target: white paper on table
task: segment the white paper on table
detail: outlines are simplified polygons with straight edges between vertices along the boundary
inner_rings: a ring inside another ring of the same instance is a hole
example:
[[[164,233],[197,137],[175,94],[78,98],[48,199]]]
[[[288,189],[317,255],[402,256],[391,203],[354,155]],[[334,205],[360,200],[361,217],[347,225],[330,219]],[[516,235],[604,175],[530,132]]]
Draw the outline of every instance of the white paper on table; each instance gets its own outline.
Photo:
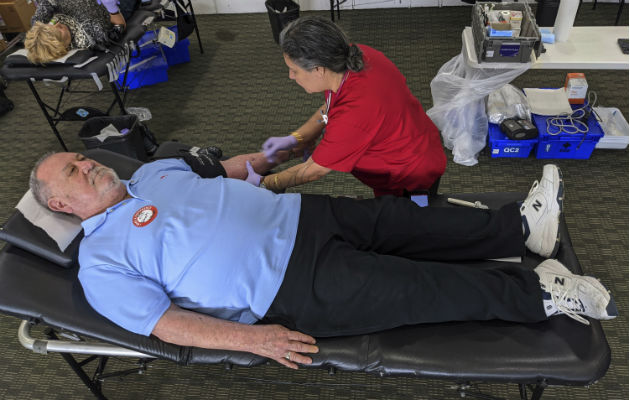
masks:
[[[524,88],[523,90],[526,96],[532,113],[542,115],[557,115],[565,113],[571,114],[573,111],[571,108],[566,92],[564,88],[552,89],[528,88]]]

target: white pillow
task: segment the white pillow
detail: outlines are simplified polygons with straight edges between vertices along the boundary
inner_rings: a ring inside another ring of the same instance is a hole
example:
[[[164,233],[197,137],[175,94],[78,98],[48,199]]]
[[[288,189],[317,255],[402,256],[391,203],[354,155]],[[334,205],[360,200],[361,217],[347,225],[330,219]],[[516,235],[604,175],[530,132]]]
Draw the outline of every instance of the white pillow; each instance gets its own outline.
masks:
[[[52,60],[52,62],[63,63],[65,63],[68,58],[69,58],[76,53],[80,49],[73,49],[69,51],[64,55],[56,59]],[[28,56],[28,51],[25,49],[20,49],[11,54],[11,56],[18,55],[20,55],[26,57]]]
[[[42,229],[56,242],[60,250],[63,252],[79,233],[82,230],[81,221],[78,217],[62,213],[54,212],[43,206],[38,203],[29,189],[18,203],[16,207],[24,216],[29,222]]]

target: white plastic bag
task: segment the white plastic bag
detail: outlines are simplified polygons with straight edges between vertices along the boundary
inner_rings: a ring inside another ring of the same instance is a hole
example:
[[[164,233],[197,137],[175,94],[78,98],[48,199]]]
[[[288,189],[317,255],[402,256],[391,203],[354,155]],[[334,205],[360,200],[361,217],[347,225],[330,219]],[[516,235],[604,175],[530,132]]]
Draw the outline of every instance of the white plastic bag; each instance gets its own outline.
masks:
[[[487,112],[489,123],[499,124],[505,119],[512,118],[525,119],[531,122],[531,113],[527,98],[523,91],[510,84],[507,84],[494,91],[488,96],[487,105]]]
[[[508,83],[531,67],[529,63],[510,64],[507,70],[505,64],[488,65],[484,64],[484,68],[474,68],[468,65],[463,52],[442,66],[430,84],[434,106],[426,112],[440,130],[443,137],[444,145],[453,152],[453,161],[459,164],[470,166],[476,165],[478,153],[485,147],[488,128],[488,121],[485,108],[485,97],[490,93]]]

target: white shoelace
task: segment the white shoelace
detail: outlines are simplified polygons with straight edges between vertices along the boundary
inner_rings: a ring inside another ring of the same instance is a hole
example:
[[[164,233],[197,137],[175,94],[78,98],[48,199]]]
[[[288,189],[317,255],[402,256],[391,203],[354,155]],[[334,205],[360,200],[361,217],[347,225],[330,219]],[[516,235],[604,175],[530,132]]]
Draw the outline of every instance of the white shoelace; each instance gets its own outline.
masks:
[[[589,321],[580,315],[579,316],[578,312],[568,307],[567,305],[570,301],[577,305],[581,303],[577,295],[577,284],[573,288],[569,288],[563,291],[556,285],[552,283],[551,285],[550,292],[553,300],[558,311],[568,316],[573,319],[578,321],[586,325],[590,325]]]

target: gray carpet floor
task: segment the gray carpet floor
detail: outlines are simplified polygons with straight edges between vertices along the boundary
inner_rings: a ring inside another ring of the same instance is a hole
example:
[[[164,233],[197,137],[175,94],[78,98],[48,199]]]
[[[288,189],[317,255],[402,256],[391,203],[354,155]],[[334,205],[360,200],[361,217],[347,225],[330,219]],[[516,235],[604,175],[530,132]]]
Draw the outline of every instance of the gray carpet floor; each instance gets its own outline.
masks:
[[[161,141],[176,139],[189,144],[220,146],[227,155],[257,151],[267,136],[287,134],[302,123],[322,102],[322,95],[309,95],[289,79],[280,51],[273,41],[266,13],[232,15],[203,15],[198,18],[205,52],[200,54],[196,38],[191,37],[191,62],[168,69],[169,81],[135,90],[128,96],[127,106],[150,108],[154,118],[147,123]],[[624,150],[595,150],[590,160],[555,160],[564,172],[566,191],[566,218],[574,246],[585,273],[598,276],[609,286],[622,315],[603,324],[612,352],[612,363],[605,377],[590,387],[549,387],[544,399],[628,399],[628,149]],[[262,367],[225,369],[220,365],[179,366],[163,361],[154,361],[146,374],[108,379],[104,384],[104,392],[110,399],[340,399],[442,399],[459,397],[448,381],[407,378],[383,378],[361,373],[340,372],[330,377],[324,370],[304,369],[295,372],[274,364]],[[353,41],[373,46],[391,58],[405,75],[411,89],[427,110],[433,105],[429,85],[440,66],[461,51],[461,30],[470,22],[470,7],[342,11],[340,23]],[[27,188],[27,176],[34,161],[45,151],[60,149],[25,82],[10,82],[7,94],[15,103],[15,110],[0,118],[0,188],[0,221],[4,221]],[[57,354],[41,355],[28,352],[17,343],[16,332],[19,319],[0,315],[0,399],[90,399],[91,395]],[[465,167],[450,161],[440,187],[441,192],[527,191],[533,180],[538,178],[546,160],[491,158],[485,149],[475,167]],[[618,107],[628,120],[628,71],[585,71],[590,88],[598,93],[601,106]],[[371,192],[348,174],[333,173],[321,180],[298,188],[298,192],[371,196]],[[532,71],[525,73],[513,82],[518,87],[562,87],[566,71]],[[587,4],[580,11],[575,25],[612,25],[618,6],[599,3],[595,11]],[[110,103],[110,92],[68,94],[63,107],[85,105],[104,108]],[[81,123],[59,123],[63,138],[72,151],[84,149],[77,135]],[[480,391],[512,399],[519,397],[516,385],[479,384]],[[53,103],[57,92],[38,83],[43,97]],[[131,359],[112,360],[113,369],[129,367]],[[93,83],[80,81],[74,89],[93,90]],[[628,25],[627,6],[620,24]],[[302,13],[328,16],[327,12]]]

